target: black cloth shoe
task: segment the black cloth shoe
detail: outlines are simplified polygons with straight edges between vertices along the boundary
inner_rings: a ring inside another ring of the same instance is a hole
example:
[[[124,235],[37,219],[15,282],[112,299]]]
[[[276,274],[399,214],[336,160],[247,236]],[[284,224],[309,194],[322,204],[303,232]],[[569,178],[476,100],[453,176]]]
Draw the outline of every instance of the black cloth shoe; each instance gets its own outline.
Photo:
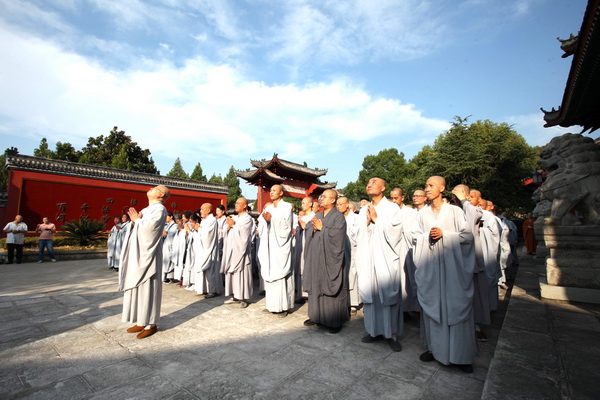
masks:
[[[332,334],[336,334],[340,332],[342,328],[343,327],[339,327],[335,328],[329,328],[329,333]]]
[[[377,339],[377,337],[374,337],[368,334],[361,339],[361,342],[366,343],[372,343],[376,341]]]
[[[435,358],[434,357],[432,353],[428,351],[427,351],[423,353],[419,357],[421,361],[425,362],[429,362],[434,361]]]
[[[316,322],[309,320],[311,319],[306,319],[308,320],[305,320],[303,324],[308,327],[316,326],[317,324]]]
[[[219,294],[215,293],[209,293],[205,295],[205,299],[212,298],[219,296]]]
[[[281,311],[283,312],[276,313],[279,318],[283,318],[288,316],[288,312],[286,311]]]
[[[247,303],[249,302],[244,301],[240,301],[240,304],[241,308],[247,308],[249,304]]]
[[[458,364],[459,369],[464,372],[467,373],[473,373],[473,368],[471,364]]]
[[[388,339],[388,343],[389,343],[391,349],[395,352],[399,352],[402,350],[402,346],[400,342],[396,340],[392,339]]]

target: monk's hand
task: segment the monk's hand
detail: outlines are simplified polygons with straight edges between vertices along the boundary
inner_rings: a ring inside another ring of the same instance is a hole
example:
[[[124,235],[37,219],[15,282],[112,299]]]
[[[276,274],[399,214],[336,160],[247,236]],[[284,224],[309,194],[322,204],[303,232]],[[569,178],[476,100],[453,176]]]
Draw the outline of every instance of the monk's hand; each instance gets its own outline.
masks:
[[[296,234],[296,230],[294,227],[292,230],[292,236],[295,236]]]
[[[375,223],[377,218],[377,212],[373,204],[368,204],[368,215],[370,219],[369,223],[371,220],[374,224]]]
[[[228,223],[229,229],[232,228],[235,223],[235,220],[229,216],[228,216],[226,220],[227,225]]]
[[[466,192],[463,188],[456,187],[452,190],[452,194],[454,194],[459,201],[466,199],[468,194]]]
[[[127,212],[132,222],[134,222],[140,218],[141,218],[141,214],[137,212],[136,208],[130,207]]]
[[[438,227],[432,227],[430,231],[430,235],[433,240],[437,240],[443,237],[443,231]]]
[[[165,230],[163,230],[163,235],[162,233],[163,237],[165,237],[167,236],[167,231]]]
[[[323,223],[321,219],[317,219],[316,217],[313,217],[311,221],[312,223],[313,229],[316,231],[320,231],[323,227]]]
[[[262,215],[266,222],[270,223],[271,221],[272,216],[270,212],[263,212],[263,214]]]
[[[300,219],[298,220],[299,224],[303,230],[306,229],[306,222],[304,220]]]

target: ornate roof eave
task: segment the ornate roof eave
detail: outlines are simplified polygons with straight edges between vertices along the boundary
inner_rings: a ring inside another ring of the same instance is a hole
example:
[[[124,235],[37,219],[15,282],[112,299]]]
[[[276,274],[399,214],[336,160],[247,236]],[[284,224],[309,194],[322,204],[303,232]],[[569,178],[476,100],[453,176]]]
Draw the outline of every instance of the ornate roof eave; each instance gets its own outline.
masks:
[[[251,181],[259,179],[267,179],[271,181],[282,182],[286,179],[279,176],[267,169],[263,168],[259,168],[254,170],[240,171],[235,171],[237,176],[248,181]]]
[[[6,168],[10,169],[86,178],[143,185],[164,185],[172,189],[180,189],[207,192],[221,194],[228,194],[228,190],[226,185],[217,184],[177,178],[173,178],[155,174],[116,169],[107,167],[83,164],[66,161],[49,159],[23,155],[7,155],[6,160]]]
[[[600,27],[600,0],[590,0],[585,13],[579,35],[564,41],[561,47],[565,46],[565,57],[573,53],[573,58],[561,106],[558,110],[546,111],[542,109],[544,113],[545,127],[558,126],[569,127],[575,125],[583,126],[583,132],[588,131],[593,132],[600,127]]]
[[[292,171],[306,175],[317,177],[325,175],[328,171],[327,169],[309,168],[304,162],[304,165],[299,164],[279,158],[276,152],[271,160],[262,159],[264,160],[251,160],[252,167],[261,168],[269,168],[273,166],[278,165],[284,169]]]

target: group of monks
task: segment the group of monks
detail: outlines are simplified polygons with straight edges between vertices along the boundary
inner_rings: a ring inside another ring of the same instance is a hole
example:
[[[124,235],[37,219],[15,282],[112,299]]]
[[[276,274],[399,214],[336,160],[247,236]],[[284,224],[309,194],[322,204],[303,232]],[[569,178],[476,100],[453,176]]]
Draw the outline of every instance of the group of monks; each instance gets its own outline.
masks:
[[[162,272],[158,282],[176,283],[206,298],[224,294],[231,297],[224,302],[247,308],[253,293],[253,263],[259,271],[260,289],[265,295],[265,312],[284,317],[299,303],[308,301],[306,326],[322,326],[334,334],[362,307],[366,334],[361,340],[367,344],[385,338],[393,351],[401,351],[400,337],[403,333],[404,313],[420,313],[421,343],[426,350],[419,358],[425,362],[436,360],[445,365],[453,364],[470,373],[477,348],[476,340],[486,340],[480,326],[491,324],[491,313],[498,305],[498,286],[506,288],[506,267],[516,262],[516,225],[497,213],[493,204],[481,198],[481,193],[461,184],[452,189],[452,200],[447,202],[442,195],[447,186],[443,177],[435,176],[427,180],[424,190],[414,191],[413,206],[405,205],[403,189],[395,188],[390,191],[390,201],[384,196],[386,182],[379,178],[371,178],[365,188],[370,200],[361,203],[360,211],[356,214],[350,201],[333,190],[324,190],[316,207],[311,197],[303,198],[299,214],[294,214],[292,205],[283,199],[283,188],[276,184],[269,190],[270,200],[256,221],[250,216],[246,198],[236,200],[234,215],[226,216],[222,208],[214,216],[211,203],[202,204],[199,215],[184,212],[181,216],[166,213],[164,229],[160,229]],[[149,321],[130,327],[131,332],[156,328],[156,319]]]
[[[428,179],[424,190],[415,191],[413,198],[414,207],[405,205],[403,191],[399,188],[391,189],[389,201],[385,196],[386,182],[379,178],[371,178],[365,188],[370,200],[363,203],[358,214],[354,213],[347,198],[338,196],[336,191],[326,190],[319,199],[320,207],[316,214],[311,210],[312,200],[305,198],[295,226],[291,205],[282,200],[282,188],[276,185],[271,188],[271,201],[259,219],[259,260],[262,278],[265,282],[267,311],[286,316],[293,306],[293,294],[308,296],[308,319],[303,323],[307,326],[324,326],[335,334],[358,308],[363,307],[366,334],[361,340],[367,344],[385,338],[394,352],[402,350],[399,339],[403,333],[403,312],[421,313],[421,341],[426,350],[419,358],[425,362],[436,360],[444,364],[455,364],[467,372],[472,372],[472,363],[476,353],[476,340],[486,340],[480,326],[491,324],[491,312],[498,307],[498,285],[506,289],[506,268],[516,261],[516,226],[503,216],[498,216],[494,205],[481,198],[481,193],[462,184],[454,187],[452,201],[446,201],[443,196],[446,185],[444,178],[435,176]]]

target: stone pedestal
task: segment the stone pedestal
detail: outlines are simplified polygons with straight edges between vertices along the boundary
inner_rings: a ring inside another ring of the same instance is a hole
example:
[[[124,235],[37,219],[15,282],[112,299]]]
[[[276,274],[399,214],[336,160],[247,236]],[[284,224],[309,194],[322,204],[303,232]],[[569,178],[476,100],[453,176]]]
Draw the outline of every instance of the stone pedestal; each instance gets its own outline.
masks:
[[[547,287],[542,292],[543,297],[575,301],[589,301],[600,304],[600,228],[596,226],[565,226],[543,225],[544,242],[549,251],[549,255],[546,259],[546,275]]]

